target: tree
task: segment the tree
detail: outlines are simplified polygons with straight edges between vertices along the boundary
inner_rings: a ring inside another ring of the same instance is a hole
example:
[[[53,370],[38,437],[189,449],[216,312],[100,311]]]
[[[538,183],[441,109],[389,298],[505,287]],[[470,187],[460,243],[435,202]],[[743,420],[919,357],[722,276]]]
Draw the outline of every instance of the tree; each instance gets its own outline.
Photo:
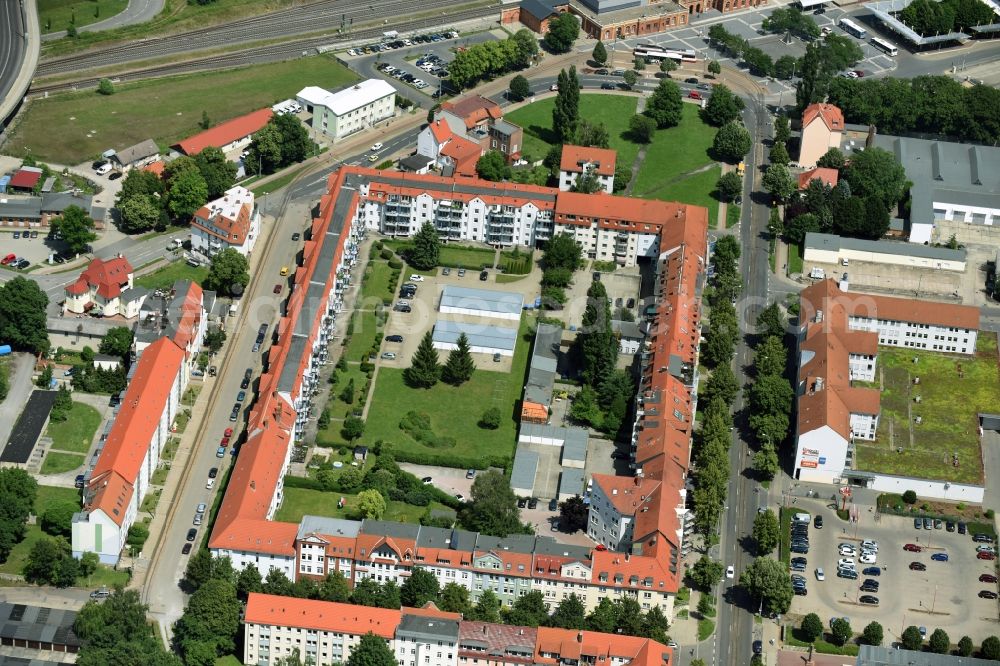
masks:
[[[608,54],[602,41],[598,40],[592,52],[592,57],[595,62],[602,66],[607,62]]]
[[[368,631],[352,649],[347,660],[347,666],[396,666],[396,659],[386,640]]]
[[[579,86],[576,74],[575,67],[571,67],[569,71],[561,70],[557,78],[557,94],[552,113],[552,127],[559,144],[572,143],[575,139],[579,123]]]
[[[97,90],[98,94],[108,96],[112,95],[116,92],[113,84],[111,80],[107,78],[101,78]]]
[[[738,175],[735,171],[729,171],[721,176],[717,182],[716,187],[719,196],[723,201],[732,202],[741,196],[743,188],[743,178]]]
[[[226,332],[219,326],[212,326],[207,329],[205,334],[204,343],[211,353],[217,353],[219,352],[227,337]]]
[[[348,416],[344,422],[341,431],[342,436],[350,442],[352,442],[363,435],[365,427],[365,421],[359,417],[353,416]]]
[[[844,168],[845,164],[845,158],[843,153],[837,148],[831,148],[818,159],[817,164],[818,167],[829,168],[840,170]]]
[[[740,113],[744,108],[744,103],[742,99],[733,94],[727,86],[720,84],[713,88],[705,107],[702,111],[703,117],[709,124],[719,127],[739,119]]]
[[[708,592],[715,585],[721,580],[724,572],[722,564],[706,555],[703,555],[692,567],[689,574],[692,582],[696,588],[704,592]]]
[[[635,85],[640,77],[638,73],[635,69],[631,69],[626,71],[623,75],[623,79],[626,86],[631,90]]]
[[[188,561],[184,576],[184,580],[191,589],[198,589],[211,577],[213,568],[212,555],[207,549],[200,549],[195,551]]]
[[[511,98],[515,101],[521,101],[531,96],[530,84],[526,78],[522,75],[518,75],[513,77],[510,83],[509,88]]]
[[[565,53],[570,51],[575,41],[579,36],[580,27],[577,18],[569,12],[561,13],[553,20],[549,21],[549,30],[543,39],[547,47],[555,53]]]
[[[50,300],[35,281],[18,275],[0,286],[0,339],[9,344],[16,350],[38,354],[48,351],[49,345],[46,321],[46,309]]]
[[[842,646],[853,636],[853,632],[848,621],[843,618],[835,618],[831,624],[831,633],[834,644]]]
[[[273,115],[268,124],[275,126],[280,136],[281,144],[281,165],[286,166],[301,161],[306,158],[313,148],[313,144],[309,137],[307,130],[297,117],[291,114]]]
[[[783,565],[776,560],[765,557],[758,557],[744,570],[740,577],[740,583],[751,597],[761,599],[764,612],[782,614],[786,613],[790,605],[793,594],[791,582]]]
[[[401,603],[405,606],[416,608],[422,607],[429,601],[436,601],[439,591],[439,584],[433,573],[421,567],[414,567],[411,573],[402,586],[400,591]]]
[[[494,469],[477,475],[471,490],[471,499],[463,510],[461,515],[462,521],[467,529],[493,536],[502,536],[525,532],[524,527],[521,523],[516,496],[503,475]]]
[[[234,184],[237,172],[237,163],[228,160],[223,152],[217,147],[211,146],[205,148],[193,157],[200,172],[206,183],[208,199],[215,199],[220,197]]]
[[[821,32],[814,19],[803,13],[801,9],[793,7],[778,8],[767,18],[762,22],[762,28],[767,31],[775,33],[789,32],[805,40],[811,40],[819,37]]]
[[[478,601],[471,614],[471,619],[478,621],[493,623],[500,623],[500,617],[501,601],[492,590],[486,589],[480,595]]]
[[[748,392],[749,403],[752,413],[759,414],[790,414],[794,394],[787,379],[779,375],[761,375],[751,386]]]
[[[822,636],[824,630],[824,626],[820,617],[815,613],[809,613],[803,619],[800,625],[800,631],[806,641],[812,643],[818,638]]]
[[[715,367],[705,385],[702,394],[705,404],[710,404],[716,397],[723,402],[730,405],[739,391],[739,385],[730,365],[723,364]]]
[[[441,368],[438,362],[438,354],[433,345],[433,339],[430,331],[426,331],[412,359],[411,366],[404,371],[404,378],[411,387],[420,388],[430,388],[436,384],[441,374]]]
[[[967,657],[972,655],[974,649],[974,645],[970,637],[966,635],[960,639],[957,645],[959,655],[963,657]]]
[[[244,160],[245,167],[249,172],[259,174],[267,174],[273,172],[282,165],[282,142],[283,138],[279,129],[273,123],[269,123],[253,134],[247,156]]]
[[[174,219],[181,222],[188,222],[193,214],[208,201],[208,186],[205,179],[196,165],[192,162],[191,167],[182,169],[168,179],[167,209]],[[165,171],[169,173],[169,166]]]
[[[636,72],[640,72],[646,70],[646,62],[645,58],[641,57],[635,57],[633,63],[633,68]]]
[[[713,75],[719,75],[721,72],[721,67],[720,63],[716,60],[711,60],[707,66],[708,72]]]
[[[887,211],[903,198],[906,188],[906,175],[902,166],[896,159],[894,154],[877,147],[872,147],[854,154],[849,167],[844,170],[843,176],[850,186],[853,195],[864,197],[871,196],[881,201]]]
[[[990,636],[982,642],[980,652],[981,657],[985,659],[996,660],[1000,660],[1000,639],[996,636]]]
[[[757,452],[753,455],[753,470],[763,478],[767,480],[773,479],[776,475],[780,467],[780,463],[778,457],[775,447],[770,441],[766,441]]]
[[[797,183],[788,171],[787,167],[779,163],[772,163],[766,170],[762,180],[762,184],[775,200],[782,202],[788,201],[795,192],[797,188]]]
[[[70,537],[72,532],[71,525],[73,515],[79,511],[79,504],[75,502],[55,502],[46,507],[41,517],[40,525],[42,530],[48,534],[54,536]]]
[[[669,79],[661,79],[657,87],[647,102],[643,113],[655,121],[659,130],[675,126],[681,121],[683,106],[680,89],[676,82]]]
[[[179,658],[165,651],[160,637],[153,634],[153,625],[147,622],[146,615],[147,607],[140,602],[138,591],[116,589],[102,602],[88,602],[78,613],[72,629],[83,642],[75,662],[81,666],[104,666],[108,664],[123,666],[182,666]]]
[[[466,335],[461,333],[456,343],[458,347],[450,352],[446,363],[442,369],[441,376],[444,381],[453,385],[457,386],[471,379],[476,367],[472,357],[468,339]]]
[[[472,610],[469,594],[469,590],[465,587],[453,582],[445,584],[439,596],[440,600],[438,604],[441,610],[447,612],[460,613],[465,617],[470,617]]]
[[[929,650],[933,653],[940,654],[947,654],[951,648],[950,638],[946,632],[941,628],[937,628],[931,635],[928,641]]]
[[[226,248],[212,257],[209,272],[203,283],[204,287],[223,294],[233,294],[242,293],[242,289],[249,283],[249,266],[247,258],[234,248]]]
[[[552,615],[550,621],[550,626],[566,629],[583,629],[585,624],[585,616],[586,610],[584,604],[576,594],[571,594],[559,603]]]
[[[378,490],[370,489],[368,490],[362,490],[358,495],[358,512],[363,518],[372,519],[380,519],[386,510],[386,500]]]
[[[752,141],[749,131],[740,123],[734,121],[722,126],[717,132],[713,141],[713,151],[721,160],[731,163],[738,163],[750,149]]]
[[[479,177],[487,180],[497,182],[509,179],[512,173],[504,155],[498,150],[493,149],[488,151],[477,160],[475,168]]]
[[[60,236],[70,252],[77,254],[87,251],[90,242],[96,240],[97,236],[94,232],[94,221],[82,207],[71,205],[64,210],[62,215],[51,220],[52,231]]]
[[[547,270],[554,268],[565,268],[572,272],[578,269],[582,260],[582,249],[573,236],[564,232],[555,235],[546,243],[542,260],[542,267]]]
[[[787,325],[787,321],[776,302],[772,302],[759,313],[756,320],[756,327],[759,334],[765,337],[776,337],[780,339],[784,337]]]
[[[59,570],[65,558],[71,558],[69,544],[60,537],[52,537],[42,536],[32,546],[25,561],[22,572],[27,582],[40,585],[45,584],[55,584],[59,574]]]
[[[603,122],[593,123],[584,118],[580,120],[577,133],[576,141],[576,145],[587,147],[595,147],[608,149],[610,144],[610,137],[606,126]]]
[[[209,657],[208,664],[214,664],[216,657],[232,653],[235,648],[235,640],[240,624],[241,607],[233,583],[227,580],[210,579],[192,595],[182,616],[174,625],[174,639],[187,658],[188,664],[192,663],[189,653],[194,645],[204,646],[200,649],[196,648],[197,654]],[[198,663],[206,663],[199,659]]]
[[[539,51],[538,42],[536,38],[532,32],[526,28],[522,28],[508,39],[516,45],[516,65],[522,67],[527,67]]]
[[[862,643],[874,646],[881,646],[883,639],[883,627],[876,621],[871,621],[864,629],[861,638]]]
[[[902,495],[902,499],[904,503],[911,505],[915,504],[917,500],[917,495],[914,490],[910,489],[905,491]]]
[[[578,494],[577,495],[564,501],[559,504],[560,515],[559,526],[562,531],[569,533],[573,533],[586,528],[589,515],[589,508]]]
[[[919,651],[923,645],[923,638],[917,626],[909,625],[903,632],[901,639],[903,649]]]
[[[587,386],[598,387],[613,372],[617,359],[617,343],[611,328],[611,315],[606,290],[602,282],[594,280],[587,292],[587,303],[582,319],[582,325],[577,337],[576,343],[581,355],[582,377]]]
[[[434,225],[426,220],[413,238],[411,246],[407,253],[407,260],[411,265],[420,270],[430,270],[439,266],[440,256],[440,239]]]
[[[780,375],[784,372],[787,361],[787,350],[780,337],[775,336],[767,336],[760,342],[754,352],[754,366],[755,374],[759,377],[769,375]]]
[[[777,517],[771,509],[767,509],[763,512],[758,512],[755,517],[753,522],[752,535],[756,544],[758,556],[765,556],[770,554],[777,547],[779,539],[779,526]]]
[[[773,73],[774,65],[772,57],[761,49],[754,47],[746,48],[743,54],[743,59],[749,68],[752,74],[759,76],[769,76]]]
[[[776,141],[769,152],[769,161],[774,164],[779,164],[786,167],[791,160],[784,142]]]
[[[123,232],[129,234],[142,233],[153,229],[156,225],[160,218],[160,209],[151,196],[139,194],[123,200],[118,207],[120,219],[120,227]]]
[[[484,410],[480,417],[478,424],[481,427],[486,429],[495,430],[502,424],[502,414],[499,408],[495,406],[491,406]]]
[[[533,590],[517,598],[510,609],[504,615],[504,622],[507,624],[536,627],[548,621],[548,614],[543,593],[539,590]]]
[[[259,593],[263,591],[263,580],[259,571],[255,565],[251,563],[243,567],[237,576],[235,587],[237,597],[241,602],[246,603],[250,593]],[[324,598],[323,600],[330,601],[334,601],[335,599]],[[346,601],[346,597],[340,601]]]
[[[133,340],[133,335],[131,329],[122,325],[109,329],[102,339],[99,348],[99,353],[124,358],[130,353]]]
[[[48,389],[53,380],[53,369],[51,364],[47,364],[42,369],[35,381],[35,385],[44,389]],[[5,399],[9,390],[8,379],[6,372],[0,372],[0,401]]]
[[[798,62],[794,56],[788,55],[783,55],[774,62],[774,76],[779,79],[784,80],[789,80],[793,78]]]
[[[659,67],[661,72],[669,75],[669,73],[675,71],[678,67],[677,63],[672,59],[668,58],[664,58],[660,63]]]
[[[635,142],[646,144],[651,143],[655,135],[656,129],[656,122],[650,117],[641,114],[637,114],[632,116],[629,122],[629,135]],[[617,181],[617,170],[616,172],[616,183]]]

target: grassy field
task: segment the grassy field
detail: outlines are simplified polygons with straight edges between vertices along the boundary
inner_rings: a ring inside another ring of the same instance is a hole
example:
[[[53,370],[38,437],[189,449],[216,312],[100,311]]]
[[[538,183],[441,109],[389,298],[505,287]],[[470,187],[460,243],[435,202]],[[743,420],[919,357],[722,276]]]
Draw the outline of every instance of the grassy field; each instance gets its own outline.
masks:
[[[357,495],[287,487],[285,492],[281,507],[276,515],[275,520],[290,522],[299,522],[304,515],[311,515],[342,518],[356,518]],[[445,506],[433,501],[429,507],[415,506],[396,501],[388,501],[386,513],[382,516],[384,520],[414,523],[418,523],[421,516],[429,509],[441,509]],[[342,510],[336,505],[342,496],[347,502]]]
[[[128,6],[128,0],[37,0],[40,26],[43,34],[67,29],[71,22],[79,27],[109,18],[123,11]]]
[[[823,636],[812,643],[817,653],[853,656],[857,656],[860,647],[851,641],[842,646],[838,646],[825,640],[826,631]],[[784,632],[785,638],[785,642],[789,645],[806,648],[810,645],[801,634],[801,630],[798,627],[788,626]]]
[[[645,160],[635,182],[633,192],[635,196],[663,198],[655,195],[657,189],[689,172],[700,168],[713,162],[708,153],[713,141],[716,129],[701,121],[698,107],[693,104],[684,104],[682,120],[676,127],[657,131],[654,139],[647,149]]]
[[[881,399],[881,410],[876,443],[856,442],[858,469],[922,478],[943,479],[961,483],[981,483],[983,479],[982,457],[979,443],[977,412],[995,412],[1000,400],[1000,380],[998,376],[996,333],[980,332],[975,358],[935,352],[879,347],[876,383],[884,383]],[[952,465],[952,454],[958,454],[959,466]],[[921,383],[915,386],[913,381],[918,375]],[[918,426],[913,419],[920,416],[922,421]]]
[[[74,401],[66,421],[56,423],[49,421],[48,434],[53,440],[52,448],[64,451],[84,453],[88,451],[101,420],[101,414],[91,406]]]
[[[152,137],[163,148],[200,131],[199,123],[205,110],[213,124],[256,110],[292,96],[307,84],[335,89],[354,80],[355,75],[328,56],[316,56],[284,62],[258,65],[249,68],[155,79],[117,86],[115,95],[101,96],[91,90],[57,95],[29,103],[23,118],[4,146],[5,153],[21,157],[29,153],[36,158],[62,164],[75,164],[89,160],[108,148],[121,149]]]
[[[616,150],[618,154],[617,160],[619,164],[632,164],[640,147],[624,136],[627,131],[629,119],[634,115],[637,107],[637,98],[632,96],[580,94],[579,116],[594,124],[604,123],[608,130],[610,141],[610,148]],[[555,101],[553,97],[527,105],[505,116],[507,120],[520,126],[524,129],[523,153],[530,157],[529,161],[544,158],[555,141],[555,137],[551,130],[552,122],[552,111]]]
[[[402,453],[408,451],[429,455],[453,457],[461,460],[459,466],[482,467],[488,463],[488,458],[510,459],[515,443],[515,409],[520,396],[531,344],[527,336],[534,319],[527,315],[522,319],[510,375],[478,369],[470,381],[457,388],[440,382],[430,390],[412,389],[403,382],[403,369],[379,368],[362,443],[371,444],[380,439],[384,441],[383,447]],[[429,415],[433,431],[438,435],[455,437],[458,445],[449,449],[428,448],[413,439],[398,426],[402,417],[410,410]],[[504,417],[500,427],[495,430],[481,429],[477,423],[483,411],[490,406],[498,406]]]
[[[803,272],[803,260],[801,254],[800,247],[796,244],[790,242],[787,246],[787,253],[788,261],[787,272],[788,274],[801,273]]]
[[[496,258],[495,251],[487,248],[457,245],[443,245],[440,249],[439,263],[442,267],[461,268],[479,271],[483,266],[492,267]],[[500,251],[499,267],[509,274],[523,275],[530,272],[533,262],[533,253],[520,249],[516,252],[512,249]],[[410,243],[403,240],[386,240],[384,245],[395,252],[399,253],[409,247]],[[437,270],[427,271],[414,271],[427,274],[435,274]]]
[[[80,467],[84,464],[85,456],[83,455],[71,453],[64,453],[56,451],[49,451],[46,455],[41,468],[40,473],[44,475],[65,473]]]
[[[709,228],[714,228],[717,222],[719,214],[719,201],[714,195],[715,186],[721,174],[721,166],[712,166],[706,170],[666,184],[662,187],[642,195],[647,198],[653,198],[665,201],[676,201],[688,204],[702,206],[708,209]],[[651,171],[647,162],[640,171],[640,175]]]
[[[0,572],[4,573],[19,574],[34,542],[38,540],[43,534],[37,524],[28,526],[25,539],[14,547],[6,562],[0,564]],[[37,491],[33,512],[38,517],[44,512],[45,508],[56,502],[68,502],[79,503],[80,499],[79,491],[69,488],[39,485]]]
[[[200,284],[207,276],[209,271],[208,267],[199,267],[195,268],[188,265],[183,261],[176,261],[151,273],[139,277],[134,280],[136,286],[152,290],[171,287],[176,280],[188,279]]]
[[[741,206],[731,203],[727,206],[726,223],[726,227],[731,228],[735,226],[740,222],[741,212]]]

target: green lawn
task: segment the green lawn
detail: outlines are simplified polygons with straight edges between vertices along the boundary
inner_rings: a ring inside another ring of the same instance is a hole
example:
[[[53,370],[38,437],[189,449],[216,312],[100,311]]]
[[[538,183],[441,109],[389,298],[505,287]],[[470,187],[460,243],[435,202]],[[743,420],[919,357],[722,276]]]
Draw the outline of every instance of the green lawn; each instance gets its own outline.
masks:
[[[719,212],[719,203],[713,194],[718,180],[721,175],[721,167],[713,166],[706,170],[670,183],[643,195],[648,198],[653,198],[665,201],[676,201],[688,204],[702,206],[708,209],[709,213],[708,218],[709,228],[715,228]],[[649,172],[648,165],[644,165],[639,175]]]
[[[41,515],[47,507],[56,502],[71,502],[78,503],[80,500],[80,491],[76,489],[52,486],[38,485],[34,509],[35,515]]]
[[[741,212],[741,207],[733,203],[727,204],[726,225],[727,228],[731,228],[735,226],[740,222]]]
[[[0,564],[0,572],[7,573],[20,574],[28,554],[32,546],[42,535],[41,529],[36,525],[28,525],[25,539],[14,547],[5,563]],[[71,488],[38,485],[33,511],[36,516],[40,516],[48,506],[58,502],[68,502],[79,503],[80,499],[79,491]]]
[[[495,251],[486,248],[447,244],[440,247],[439,266],[453,268],[464,268],[470,270],[481,270],[482,266],[492,267],[496,258]],[[500,252],[499,267],[507,273],[522,275],[530,272],[533,260],[533,253],[529,251],[509,249]],[[410,242],[402,240],[386,240],[384,245],[398,254],[410,246]],[[428,274],[435,274],[437,270],[432,270]],[[414,269],[413,272],[424,272]]]
[[[37,0],[41,32],[45,33],[66,30],[71,22],[79,27],[109,18],[123,11],[128,6],[128,0]]]
[[[657,131],[654,139],[647,149],[645,160],[634,185],[633,194],[642,197],[649,196],[665,184],[689,172],[714,162],[708,154],[717,130],[701,121],[698,106],[684,103],[682,121],[675,127]]]
[[[391,300],[395,292],[398,281],[398,274],[393,282],[393,275],[396,271],[388,266],[388,262],[384,260],[375,260],[366,267],[363,279],[361,294],[364,299],[376,299],[380,302],[386,298]]]
[[[354,80],[357,76],[328,56],[315,56],[248,68],[153,79],[117,86],[115,95],[99,96],[92,90],[57,95],[30,102],[21,121],[5,145],[5,152],[17,156],[31,155],[36,158],[63,164],[74,164],[89,160],[108,148],[122,149],[152,137],[163,148],[200,131],[202,112],[206,111],[213,124],[271,105],[276,101],[290,97],[307,85],[336,89]]]
[[[356,518],[357,495],[298,488],[286,487],[281,506],[274,520],[289,522],[299,522],[304,515],[311,515],[344,518]],[[382,516],[384,520],[413,523],[418,523],[420,518],[430,509],[447,508],[433,501],[429,507],[414,506],[397,501],[388,501],[386,513]],[[338,501],[342,497],[347,501],[343,509],[337,508]]]
[[[71,453],[64,453],[56,451],[49,451],[46,456],[41,468],[40,473],[44,475],[65,473],[80,467],[84,464],[85,456],[83,455]]]
[[[629,119],[634,115],[637,107],[637,98],[633,96],[615,95],[580,94],[579,115],[594,124],[604,123],[608,130],[610,138],[610,148],[617,151],[617,163],[622,164],[632,164],[638,151],[639,146],[623,136],[627,131]],[[544,158],[555,141],[552,131],[552,111],[555,101],[554,97],[535,102],[520,108],[505,116],[507,120],[524,128],[524,142],[522,152],[530,157],[529,161]]]
[[[801,254],[800,247],[796,244],[790,242],[787,246],[787,253],[788,261],[787,274],[803,273],[803,260]]]
[[[411,453],[449,466],[482,468],[489,465],[509,462],[515,446],[515,411],[521,392],[531,344],[526,338],[534,317],[526,316],[521,319],[520,331],[510,374],[478,369],[470,381],[456,388],[441,382],[429,390],[409,388],[404,382],[402,369],[380,367],[376,380],[365,433],[361,441],[367,445],[383,439],[383,447],[393,451],[398,459],[403,460]],[[457,446],[447,449],[430,448],[418,443],[398,427],[402,417],[410,410],[428,414],[435,434],[456,438]],[[498,430],[485,430],[477,425],[483,411],[490,406],[499,406],[504,418]]]
[[[1000,400],[1000,381],[998,374],[996,333],[982,331],[975,357],[899,348],[879,347],[876,371],[876,385],[885,382],[881,397],[881,412],[876,441],[871,443],[856,441],[858,469],[922,478],[941,479],[962,483],[980,483],[984,480],[978,433],[978,412],[995,412]],[[952,465],[952,454],[958,454],[959,466]],[[911,420],[918,416],[923,420],[918,426]],[[920,385],[914,385],[913,379],[920,376]]]
[[[176,261],[153,272],[137,278],[134,281],[136,286],[152,290],[171,287],[175,281],[184,279],[191,280],[200,284],[207,276],[209,271],[208,267],[192,267],[183,261]]]
[[[822,636],[812,644],[817,652],[825,654],[843,655],[850,656],[857,656],[860,646],[850,641],[843,646],[838,646],[826,641]],[[807,648],[810,644],[800,635],[801,631],[798,627],[790,626],[786,626],[785,637],[785,643],[792,646]],[[824,631],[824,638],[827,634]]]
[[[698,620],[698,640],[703,641],[710,637],[714,633],[715,623],[712,619],[703,618],[703,619]]]
[[[48,434],[53,440],[52,449],[81,453],[87,453],[101,421],[101,414],[91,406],[74,401],[66,421],[60,422],[50,422],[48,429]]]

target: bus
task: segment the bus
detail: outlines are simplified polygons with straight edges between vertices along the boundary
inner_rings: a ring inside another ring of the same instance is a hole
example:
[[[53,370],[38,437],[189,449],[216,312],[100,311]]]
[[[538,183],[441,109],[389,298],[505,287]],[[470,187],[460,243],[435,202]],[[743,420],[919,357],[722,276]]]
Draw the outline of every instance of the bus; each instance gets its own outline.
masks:
[[[867,31],[851,20],[847,18],[841,18],[839,21],[839,26],[846,32],[859,39],[864,39],[867,35]]]
[[[871,40],[871,44],[876,48],[882,51],[891,57],[897,56],[898,52],[898,48],[891,43],[878,37],[873,37]]]
[[[640,44],[635,47],[633,53],[634,57],[650,60],[661,61],[665,59],[669,59],[673,60],[679,64],[682,62],[688,62],[692,63],[696,62],[696,54],[694,50],[688,49],[681,50],[675,49],[669,49],[651,44]]]

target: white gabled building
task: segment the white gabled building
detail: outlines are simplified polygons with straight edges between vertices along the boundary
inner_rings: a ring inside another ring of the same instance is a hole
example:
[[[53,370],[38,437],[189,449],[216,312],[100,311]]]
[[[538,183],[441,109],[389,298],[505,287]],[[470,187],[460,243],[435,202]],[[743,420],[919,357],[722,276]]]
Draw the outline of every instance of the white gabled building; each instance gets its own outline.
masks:
[[[368,79],[336,92],[331,92],[319,87],[311,86],[302,89],[297,95],[297,100],[313,118],[312,123],[313,128],[337,140],[367,128],[394,115],[396,90],[392,85],[381,79]]]
[[[225,192],[223,196],[206,204],[193,214],[190,230],[191,250],[210,257],[230,247],[246,257],[250,255],[260,234],[261,216],[255,204],[254,194],[249,190],[241,186],[235,186]]]

